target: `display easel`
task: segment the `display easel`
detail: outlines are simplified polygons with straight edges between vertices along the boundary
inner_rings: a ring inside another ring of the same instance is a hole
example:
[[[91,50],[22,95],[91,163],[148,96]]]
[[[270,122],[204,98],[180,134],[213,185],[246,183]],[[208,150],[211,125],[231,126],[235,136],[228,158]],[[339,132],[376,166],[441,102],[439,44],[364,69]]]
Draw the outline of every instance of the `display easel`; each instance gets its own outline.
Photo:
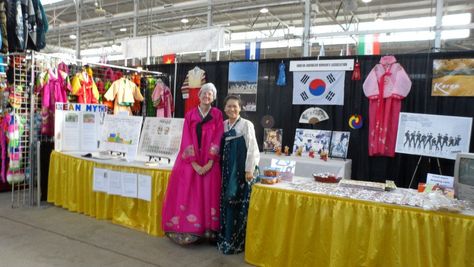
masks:
[[[424,156],[419,156],[419,158],[414,171],[408,188],[411,188],[413,182],[421,161]],[[442,172],[439,160],[439,158],[436,158],[438,168],[440,176],[441,174],[442,176]],[[428,157],[429,163],[431,163],[431,157]]]

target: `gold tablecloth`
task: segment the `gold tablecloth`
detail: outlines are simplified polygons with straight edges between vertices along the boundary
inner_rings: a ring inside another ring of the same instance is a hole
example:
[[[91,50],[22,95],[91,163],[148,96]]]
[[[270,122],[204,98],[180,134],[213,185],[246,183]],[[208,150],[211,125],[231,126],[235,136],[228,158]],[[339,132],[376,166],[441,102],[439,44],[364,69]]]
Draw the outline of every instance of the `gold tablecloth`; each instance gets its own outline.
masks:
[[[51,155],[48,182],[48,196],[47,201],[57,206],[64,207],[70,211],[82,213],[100,219],[105,219],[110,220],[114,223],[142,231],[155,236],[165,236],[161,226],[161,215],[162,205],[170,173],[170,170],[161,170],[136,167],[110,165],[79,158],[59,152],[53,151]],[[152,190],[151,201],[147,201],[139,199],[123,197],[100,192],[95,192],[92,190],[93,180],[93,170],[95,167],[118,171],[150,175],[152,178]]]
[[[424,267],[429,266],[450,267],[474,266],[474,217],[467,215],[428,211],[421,209],[301,192],[260,185],[255,185],[252,190],[249,210],[245,252],[245,261],[260,266],[330,266],[334,267],[365,266],[397,266]]]

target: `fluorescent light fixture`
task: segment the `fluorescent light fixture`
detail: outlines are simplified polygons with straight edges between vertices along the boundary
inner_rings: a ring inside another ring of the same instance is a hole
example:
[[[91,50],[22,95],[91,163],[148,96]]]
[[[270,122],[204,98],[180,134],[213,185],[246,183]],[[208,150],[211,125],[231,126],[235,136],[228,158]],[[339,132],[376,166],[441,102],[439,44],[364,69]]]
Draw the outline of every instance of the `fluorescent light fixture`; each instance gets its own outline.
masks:
[[[372,2],[372,0],[362,0],[363,3],[368,3]]]
[[[190,21],[186,18],[182,18],[184,19],[181,19],[181,22],[185,24],[189,22]]]
[[[70,36],[69,34],[69,38],[74,40],[77,39],[77,36],[73,34],[71,34]]]
[[[266,8],[262,8],[261,10],[260,8],[260,13],[264,14],[269,12],[270,11]]]
[[[125,32],[128,30],[125,28],[120,28],[119,32],[120,31],[121,32]]]

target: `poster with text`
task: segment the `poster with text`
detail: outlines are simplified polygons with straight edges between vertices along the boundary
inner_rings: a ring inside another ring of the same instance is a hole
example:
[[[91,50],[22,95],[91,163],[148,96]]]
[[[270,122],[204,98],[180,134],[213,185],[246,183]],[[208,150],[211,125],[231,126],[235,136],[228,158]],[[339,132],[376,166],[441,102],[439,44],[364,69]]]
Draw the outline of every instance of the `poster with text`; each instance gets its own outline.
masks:
[[[241,98],[242,104],[242,109],[245,111],[256,111],[257,103],[257,96],[258,74],[258,62],[254,61],[247,62],[229,62],[229,76],[228,91],[228,95],[237,95]]]
[[[99,136],[106,112],[106,108],[104,105],[90,104],[64,103],[56,103],[55,106],[55,151],[62,151],[93,152],[98,150],[98,144]]]
[[[137,154],[137,153],[143,117],[139,116],[113,115],[106,114],[105,117],[100,140],[99,150],[104,151],[118,152],[125,153],[125,157],[129,156],[132,160]]]
[[[293,99],[292,103],[295,105],[344,105],[344,93],[345,71],[325,71],[311,72],[299,71],[293,73]]]
[[[329,152],[329,147],[331,139],[331,131],[327,130],[319,130],[305,129],[297,128],[295,134],[294,144],[293,148],[293,152],[297,152],[301,148],[302,154],[307,155],[312,150],[317,153],[320,153],[321,151],[325,151]]]
[[[178,154],[180,147],[183,128],[184,123],[184,119],[176,118],[168,118],[146,117],[140,139],[139,148],[139,155],[161,157],[168,158],[174,161]]]
[[[474,96],[474,58],[459,58],[455,59],[439,59],[433,60],[432,96]]]
[[[451,116],[435,115],[412,113],[405,113],[401,112],[399,116],[399,123],[395,151],[399,153],[451,159],[455,159],[458,152],[468,152],[470,143],[472,123],[472,118]]]

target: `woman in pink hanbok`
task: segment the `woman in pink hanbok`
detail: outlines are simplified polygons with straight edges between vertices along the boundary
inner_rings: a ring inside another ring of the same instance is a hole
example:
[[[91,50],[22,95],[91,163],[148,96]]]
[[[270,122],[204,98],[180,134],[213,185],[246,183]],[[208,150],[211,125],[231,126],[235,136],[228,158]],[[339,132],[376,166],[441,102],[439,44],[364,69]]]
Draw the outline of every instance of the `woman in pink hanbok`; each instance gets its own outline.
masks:
[[[175,242],[181,245],[190,244],[202,238],[214,239],[216,233],[219,229],[219,204],[221,185],[220,156],[220,145],[223,134],[223,116],[220,110],[210,106],[216,97],[216,87],[211,83],[207,83],[200,88],[199,95],[200,105],[186,113],[180,150],[170,177],[162,211],[162,227],[167,236]]]

